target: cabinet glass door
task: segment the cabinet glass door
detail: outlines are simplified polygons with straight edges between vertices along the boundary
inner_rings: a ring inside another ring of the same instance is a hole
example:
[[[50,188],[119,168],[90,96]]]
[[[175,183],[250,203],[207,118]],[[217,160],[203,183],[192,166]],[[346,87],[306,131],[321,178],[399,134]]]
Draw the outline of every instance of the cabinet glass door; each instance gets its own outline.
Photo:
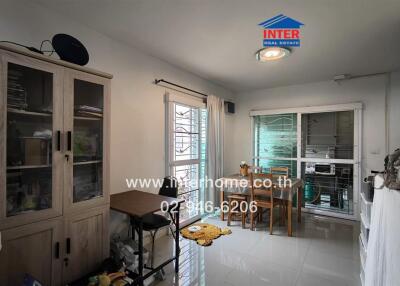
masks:
[[[73,194],[72,199],[74,203],[82,202],[103,196],[103,129],[104,89],[103,85],[78,79],[74,79],[74,100],[73,139]]]
[[[24,214],[31,218],[33,213],[41,211],[50,211],[58,207],[55,191],[58,178],[54,175],[56,171],[54,167],[59,154],[55,154],[58,143],[55,133],[60,134],[60,126],[56,126],[61,114],[52,107],[59,98],[54,95],[56,77],[54,73],[40,69],[10,62],[2,66],[7,69],[6,88],[6,124],[5,128],[6,162],[6,177],[5,214],[6,218]]]

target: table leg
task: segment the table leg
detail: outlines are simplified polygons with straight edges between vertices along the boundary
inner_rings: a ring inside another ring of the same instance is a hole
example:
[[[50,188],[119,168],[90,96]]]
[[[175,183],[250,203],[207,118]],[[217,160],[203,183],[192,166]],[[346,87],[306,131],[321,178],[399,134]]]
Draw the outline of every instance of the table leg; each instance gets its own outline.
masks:
[[[176,223],[175,236],[175,273],[178,273],[179,271],[179,258],[180,254],[179,239],[179,234],[180,214],[180,205],[178,205],[177,211],[175,215],[175,225]]]
[[[135,219],[134,217],[130,217],[131,231],[132,240],[135,241],[136,226],[135,225]]]
[[[293,205],[292,200],[288,200],[287,210],[288,218],[288,236],[292,237],[292,203]]]
[[[297,217],[298,223],[301,223],[301,218],[302,202],[302,187],[300,187],[302,186],[298,187],[297,194]]]
[[[220,217],[223,222],[224,220],[223,204],[224,200],[224,193],[222,189],[220,191]]]
[[[143,270],[144,266],[143,261],[143,224],[142,219],[139,219],[138,222],[138,241],[139,259],[138,269],[139,279],[139,286],[143,286]]]

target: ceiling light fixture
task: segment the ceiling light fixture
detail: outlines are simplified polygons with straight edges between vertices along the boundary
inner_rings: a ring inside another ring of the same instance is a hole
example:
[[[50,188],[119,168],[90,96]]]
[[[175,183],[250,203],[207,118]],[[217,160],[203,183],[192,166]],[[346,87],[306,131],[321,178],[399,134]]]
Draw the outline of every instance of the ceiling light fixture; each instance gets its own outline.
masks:
[[[256,53],[256,57],[258,61],[263,62],[272,61],[280,59],[289,55],[291,52],[288,48],[278,47],[268,47],[257,51]]]

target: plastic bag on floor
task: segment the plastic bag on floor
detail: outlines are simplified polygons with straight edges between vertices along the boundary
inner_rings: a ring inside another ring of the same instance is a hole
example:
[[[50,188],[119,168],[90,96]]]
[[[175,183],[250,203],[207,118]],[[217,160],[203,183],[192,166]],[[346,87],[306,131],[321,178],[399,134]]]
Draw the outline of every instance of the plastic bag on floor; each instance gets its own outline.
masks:
[[[122,266],[122,263],[124,263],[127,269],[133,272],[138,273],[138,267],[139,261],[137,252],[139,248],[137,242],[130,239],[125,240],[121,241],[119,237],[117,238],[113,238],[111,245],[111,256],[117,264]],[[149,251],[145,248],[143,248],[143,263],[146,264],[149,262],[149,256],[150,258]]]

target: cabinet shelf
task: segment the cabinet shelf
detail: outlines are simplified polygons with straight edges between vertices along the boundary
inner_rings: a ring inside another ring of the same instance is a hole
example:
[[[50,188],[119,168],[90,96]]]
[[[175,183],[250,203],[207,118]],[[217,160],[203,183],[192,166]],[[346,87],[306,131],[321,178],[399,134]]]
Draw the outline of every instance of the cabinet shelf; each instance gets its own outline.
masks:
[[[74,162],[73,164],[74,166],[77,165],[82,165],[93,164],[102,163],[102,160],[93,160],[91,161]]]
[[[49,168],[53,166],[50,164],[47,165],[29,165],[13,166],[9,166],[8,165],[7,170],[13,170],[30,169],[45,168]]]
[[[37,116],[50,117],[54,114],[51,113],[37,112],[22,110],[23,109],[7,108],[7,111],[11,113],[27,115]]]
[[[90,117],[78,116],[74,116],[74,119],[77,120],[91,120],[98,121],[104,119],[101,117]]]

